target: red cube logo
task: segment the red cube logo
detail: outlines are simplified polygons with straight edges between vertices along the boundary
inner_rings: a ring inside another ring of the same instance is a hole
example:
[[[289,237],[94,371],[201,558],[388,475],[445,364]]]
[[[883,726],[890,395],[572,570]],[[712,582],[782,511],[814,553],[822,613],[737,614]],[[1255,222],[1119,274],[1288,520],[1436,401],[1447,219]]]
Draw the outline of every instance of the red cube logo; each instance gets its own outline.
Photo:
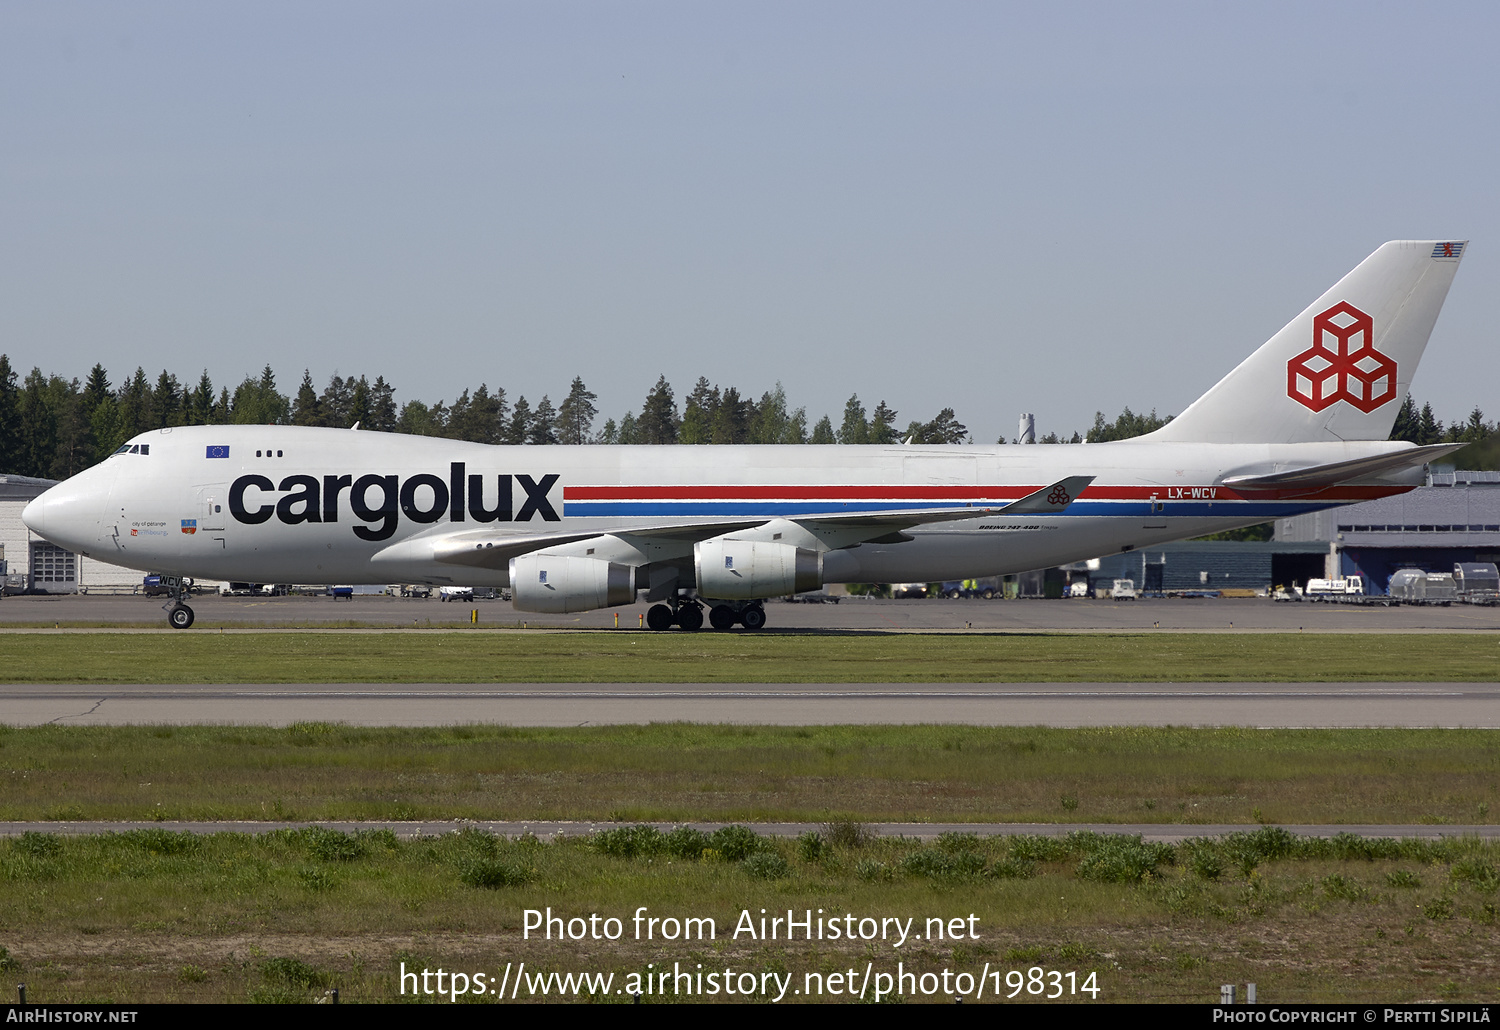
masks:
[[[1397,362],[1374,348],[1372,318],[1348,303],[1342,302],[1314,316],[1312,346],[1288,361],[1288,396],[1315,412],[1322,411],[1337,401],[1344,400],[1365,413],[1372,412],[1396,397]]]

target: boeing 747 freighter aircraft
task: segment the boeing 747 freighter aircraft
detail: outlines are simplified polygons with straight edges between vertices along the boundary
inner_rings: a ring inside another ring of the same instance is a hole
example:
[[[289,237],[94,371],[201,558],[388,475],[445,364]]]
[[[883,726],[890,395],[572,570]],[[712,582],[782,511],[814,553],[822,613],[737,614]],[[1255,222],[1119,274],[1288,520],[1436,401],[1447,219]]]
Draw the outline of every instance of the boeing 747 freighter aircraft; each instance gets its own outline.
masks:
[[[1466,245],[1460,241],[1387,242],[1163,429],[1123,442],[1033,446],[495,446],[361,431],[254,425],[167,428],[138,435],[108,460],[50,489],[24,509],[25,524],[59,546],[120,565],[177,576],[288,583],[419,583],[510,587],[518,610],[557,613],[631,604],[644,592],[651,627],[701,629],[705,613],[714,629],[764,626],[763,600],[833,583],[947,580],[1021,572],[1402,492],[1422,483],[1424,465],[1458,445],[1420,447],[1387,439]],[[170,625],[187,629],[194,619],[179,587],[168,608]],[[1186,354],[1154,355],[1181,367]]]

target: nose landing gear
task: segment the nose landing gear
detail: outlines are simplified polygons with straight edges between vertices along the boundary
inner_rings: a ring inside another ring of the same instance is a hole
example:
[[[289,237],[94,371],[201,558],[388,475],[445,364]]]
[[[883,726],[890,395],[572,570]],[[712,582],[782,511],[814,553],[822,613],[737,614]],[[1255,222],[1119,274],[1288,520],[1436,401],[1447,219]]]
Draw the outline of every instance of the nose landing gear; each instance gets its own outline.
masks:
[[[184,601],[192,582],[181,577],[163,577],[163,581],[168,590],[169,602],[164,606],[169,624],[173,629],[187,629],[193,625],[195,618],[193,610]]]

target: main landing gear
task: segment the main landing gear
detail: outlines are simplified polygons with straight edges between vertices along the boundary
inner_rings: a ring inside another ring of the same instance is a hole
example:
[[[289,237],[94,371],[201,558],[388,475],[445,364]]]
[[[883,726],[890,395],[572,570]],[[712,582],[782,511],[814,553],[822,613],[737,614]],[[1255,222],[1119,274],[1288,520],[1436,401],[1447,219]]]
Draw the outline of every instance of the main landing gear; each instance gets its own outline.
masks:
[[[664,631],[675,625],[688,632],[700,630],[704,622],[704,603],[694,599],[681,599],[674,602],[653,605],[646,614],[646,624],[651,630]],[[710,625],[715,631],[726,631],[739,624],[750,630],[760,630],[766,623],[765,611],[760,600],[737,605],[720,602],[709,608],[707,618]]]
[[[190,582],[180,577],[164,577],[164,582],[168,589],[169,601],[164,607],[167,612],[168,624],[175,629],[187,629],[193,625],[195,618],[194,610],[183,602],[187,595]]]

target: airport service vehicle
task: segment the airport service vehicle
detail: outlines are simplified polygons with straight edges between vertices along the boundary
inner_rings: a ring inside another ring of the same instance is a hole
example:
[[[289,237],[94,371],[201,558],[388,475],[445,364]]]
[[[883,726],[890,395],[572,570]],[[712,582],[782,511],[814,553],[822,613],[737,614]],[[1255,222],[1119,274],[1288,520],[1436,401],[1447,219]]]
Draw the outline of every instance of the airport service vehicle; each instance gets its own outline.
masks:
[[[1134,581],[1130,579],[1114,579],[1110,594],[1113,601],[1128,600],[1136,600],[1138,596]]]
[[[1490,605],[1500,604],[1500,570],[1495,563],[1455,563],[1452,576],[1456,595],[1459,599],[1469,604]]]
[[[442,586],[439,591],[439,601],[444,602],[469,601],[474,600],[475,594],[474,588],[469,586]]]
[[[1454,602],[1456,595],[1453,574],[1429,572],[1419,569],[1402,569],[1392,575],[1388,584],[1388,594],[1390,598],[1403,604],[1437,606],[1449,606]]]
[[[169,428],[138,435],[106,460],[43,493],[22,512],[27,527],[58,546],[122,565],[175,575],[280,582],[420,583],[510,588],[518,610],[559,613],[646,602],[652,628],[723,629],[765,625],[764,600],[844,582],[939,582],[1023,572],[1403,492],[1421,484],[1425,464],[1463,445],[1416,446],[1387,438],[1464,251],[1463,241],[1394,241],[1380,247],[1167,425],[1145,437],[1108,443],[1017,446],[497,446],[352,430],[250,425]],[[1175,352],[1148,356],[1181,369],[1202,365],[1208,345],[1195,328]],[[191,626],[192,611],[174,594],[168,621]]]
[[[1357,575],[1346,578],[1326,579],[1309,579],[1303,595],[1312,600],[1339,599],[1365,596],[1365,585],[1362,577]]]

